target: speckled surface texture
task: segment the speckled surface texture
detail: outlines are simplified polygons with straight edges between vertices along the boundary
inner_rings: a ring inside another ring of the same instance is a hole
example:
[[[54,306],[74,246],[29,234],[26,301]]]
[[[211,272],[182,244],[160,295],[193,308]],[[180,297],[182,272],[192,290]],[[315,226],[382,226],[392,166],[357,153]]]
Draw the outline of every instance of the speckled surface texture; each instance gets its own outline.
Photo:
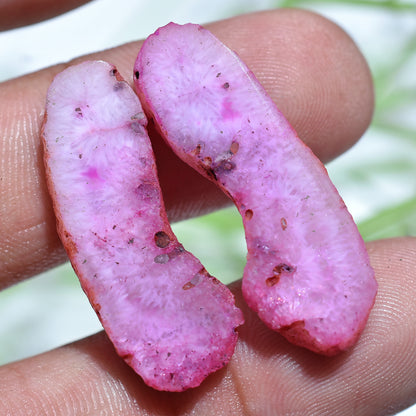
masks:
[[[214,181],[234,200],[243,218],[248,249],[248,257],[243,279],[243,294],[248,304],[270,328],[281,332],[289,341],[326,355],[332,355],[351,346],[362,331],[375,298],[377,287],[363,241],[345,205],[331,182],[323,165],[301,141],[251,72],[239,58],[208,31],[197,25],[180,25],[169,24],[148,38],[141,50],[134,68],[136,88],[146,109],[153,117],[161,132],[179,156],[202,174]]]
[[[58,231],[83,288],[119,354],[141,375],[147,384],[159,390],[180,391],[199,385],[208,374],[221,368],[230,360],[237,338],[236,327],[242,323],[242,314],[234,305],[233,295],[223,284],[208,274],[199,261],[178,242],[168,223],[158,183],[154,159],[146,129],[146,120],[137,97],[127,83],[122,80],[115,68],[104,62],[90,61],[71,67],[57,76],[49,88],[43,136],[48,183],[58,222]]]

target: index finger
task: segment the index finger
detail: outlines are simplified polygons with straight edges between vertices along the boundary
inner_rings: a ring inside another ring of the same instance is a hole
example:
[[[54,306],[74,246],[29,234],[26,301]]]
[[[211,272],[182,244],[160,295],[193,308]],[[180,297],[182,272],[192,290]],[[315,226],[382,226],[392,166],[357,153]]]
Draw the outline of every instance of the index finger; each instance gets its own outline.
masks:
[[[206,26],[228,46],[236,51],[249,66],[301,137],[323,161],[327,161],[351,146],[361,135],[369,124],[373,108],[373,94],[371,78],[366,62],[353,42],[340,28],[318,15],[298,10],[277,10],[241,16]],[[0,288],[40,272],[64,260],[65,255],[55,232],[55,220],[45,186],[42,155],[39,137],[47,88],[56,73],[67,65],[60,65],[4,83],[0,87],[0,146],[1,162],[0,215],[2,219],[0,225]],[[217,188],[179,160],[154,132],[150,131],[156,156],[163,193],[170,218],[174,220],[199,214],[224,205],[227,201]],[[104,59],[117,66],[120,72],[127,80],[131,80],[133,64],[141,43],[133,43],[78,59]]]

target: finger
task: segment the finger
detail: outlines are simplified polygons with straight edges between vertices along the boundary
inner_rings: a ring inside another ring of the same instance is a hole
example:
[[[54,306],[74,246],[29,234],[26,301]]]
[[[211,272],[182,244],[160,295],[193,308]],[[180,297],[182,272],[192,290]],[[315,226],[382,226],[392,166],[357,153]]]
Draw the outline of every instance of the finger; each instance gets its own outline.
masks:
[[[362,56],[350,38],[339,28],[324,18],[304,11],[278,10],[271,12],[247,15],[212,24],[208,26],[219,38],[241,55],[297,130],[299,134],[323,160],[328,160],[353,144],[367,127],[372,113],[372,85],[368,68]],[[0,287],[28,277],[65,259],[55,231],[55,222],[45,184],[39,133],[45,102],[46,91],[54,75],[65,67],[60,65],[0,85],[0,141],[1,167],[0,210],[2,221],[0,225]],[[152,134],[162,188],[169,215],[172,220],[197,215],[224,204],[226,200],[216,187],[177,159],[157,135]],[[84,58],[104,59],[116,65],[126,79],[130,80],[134,61],[140,46],[139,41]]]
[[[2,31],[24,26],[45,20],[66,12],[90,1],[91,0],[62,0],[58,1],[52,0],[2,0],[0,3],[0,31]]]
[[[240,391],[245,400],[246,409],[256,409],[256,414],[273,414],[272,409],[279,409],[279,414],[305,414],[312,415],[335,414],[372,415],[393,414],[416,401],[416,350],[414,346],[416,331],[416,305],[414,301],[416,294],[415,276],[416,262],[416,238],[377,241],[368,245],[371,263],[374,268],[379,287],[376,301],[363,334],[353,349],[336,357],[331,358],[314,355],[303,349],[294,347],[264,327],[253,314],[245,314],[246,323],[240,330],[240,341],[233,365],[239,369]]]
[[[416,288],[414,272],[416,265],[416,239],[395,239],[369,244],[369,251],[379,284],[379,294],[365,330],[354,349],[335,357],[323,357],[288,343],[284,338],[268,329],[242,303],[238,285],[234,286],[247,323],[239,328],[240,338],[233,358],[226,368],[212,375],[199,387],[180,394],[162,393],[146,387],[138,376],[117,357],[104,333],[45,354],[0,368],[0,414],[24,414],[30,408],[34,414],[85,414],[162,415],[181,414],[226,415],[265,415],[269,414],[294,415],[352,414],[356,415],[393,414],[416,400],[416,352],[414,345],[416,330]]]
[[[210,415],[217,390],[221,391],[221,396],[236,404],[238,409],[238,396],[235,391],[230,374],[223,370],[205,380],[203,388],[191,389],[183,393],[175,393],[159,392],[145,385],[141,379],[116,355],[108,339],[101,333],[87,339],[59,349],[0,369],[0,375],[7,377],[7,383],[0,383],[0,392],[2,396],[0,403],[0,414],[27,415],[29,408],[35,415],[63,414],[82,415],[86,414],[133,415],[170,415],[191,414]],[[218,415],[232,414],[227,404],[215,401],[215,408]],[[36,374],[28,374],[34,370]]]

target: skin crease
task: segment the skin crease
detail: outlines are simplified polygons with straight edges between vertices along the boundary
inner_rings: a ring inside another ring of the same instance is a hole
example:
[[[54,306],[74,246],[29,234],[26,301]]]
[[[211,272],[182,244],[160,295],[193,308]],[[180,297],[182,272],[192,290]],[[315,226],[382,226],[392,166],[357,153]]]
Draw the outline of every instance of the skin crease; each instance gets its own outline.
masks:
[[[239,331],[240,339],[234,356],[227,368],[211,376],[198,388],[179,394],[157,392],[145,386],[141,380],[116,354],[103,333],[41,355],[0,368],[0,414],[25,415],[84,415],[88,414],[141,415],[374,415],[391,414],[416,400],[416,359],[414,345],[416,322],[415,238],[376,241],[367,245],[379,285],[378,296],[367,326],[357,344],[351,351],[332,358],[322,357],[289,344],[279,335],[269,330],[243,304],[238,282],[231,286],[247,322]],[[249,15],[210,25],[209,29],[223,41],[237,51],[252,69],[300,135],[323,160],[329,160],[353,144],[367,127],[372,114],[373,102],[371,79],[365,62],[349,38],[333,24],[315,15],[302,11],[281,10],[263,14]],[[64,67],[56,67],[0,85],[0,148],[1,160],[0,231],[0,277],[3,287],[65,259],[54,232],[54,221],[49,201],[45,192],[38,136],[46,90],[54,74]],[[153,137],[171,218],[187,217],[223,204],[215,192],[196,177],[179,189],[179,178],[167,174],[179,162]],[[116,64],[124,76],[129,78],[138,43],[94,55]],[[191,195],[196,188],[201,192]]]

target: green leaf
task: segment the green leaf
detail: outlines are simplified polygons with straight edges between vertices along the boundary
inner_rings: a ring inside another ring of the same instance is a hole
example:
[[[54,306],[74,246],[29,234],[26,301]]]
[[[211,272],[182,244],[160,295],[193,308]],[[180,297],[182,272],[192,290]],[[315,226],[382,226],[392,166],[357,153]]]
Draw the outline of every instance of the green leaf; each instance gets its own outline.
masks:
[[[342,4],[354,6],[368,6],[382,8],[390,10],[402,11],[411,12],[416,12],[416,6],[414,2],[407,1],[387,0],[317,0],[313,1],[307,0],[286,0],[278,2],[279,7],[298,7],[304,5],[311,7],[311,5],[323,4],[327,5],[329,4],[333,4],[337,5]]]
[[[384,238],[388,238],[404,236],[416,236],[416,197],[415,197],[398,205],[383,210],[371,218],[361,222],[358,225],[359,230],[366,241]]]

